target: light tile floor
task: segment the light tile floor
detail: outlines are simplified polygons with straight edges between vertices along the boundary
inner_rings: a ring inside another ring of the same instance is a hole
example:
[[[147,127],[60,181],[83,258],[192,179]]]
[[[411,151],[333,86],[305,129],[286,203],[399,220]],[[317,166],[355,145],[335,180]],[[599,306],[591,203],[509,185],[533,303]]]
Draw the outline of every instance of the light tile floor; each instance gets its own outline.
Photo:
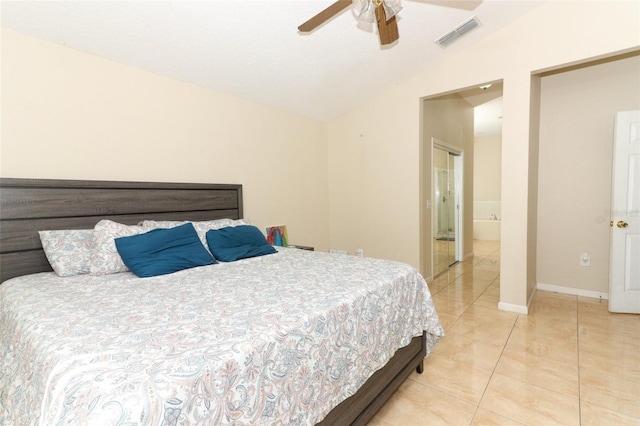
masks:
[[[528,316],[499,311],[499,242],[474,241],[474,258],[458,264],[429,284],[437,310],[447,334],[425,361],[424,374],[413,373],[371,421],[368,426],[451,425],[640,425],[640,315],[609,313],[604,300],[540,291],[536,292]]]

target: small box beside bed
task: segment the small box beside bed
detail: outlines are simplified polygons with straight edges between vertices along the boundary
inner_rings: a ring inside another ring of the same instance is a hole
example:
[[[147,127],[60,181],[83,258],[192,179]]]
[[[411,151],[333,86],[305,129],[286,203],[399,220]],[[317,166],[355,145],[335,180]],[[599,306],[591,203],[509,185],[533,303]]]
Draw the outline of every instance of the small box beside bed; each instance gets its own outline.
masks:
[[[365,424],[421,362],[443,334],[426,283],[416,270],[403,263],[268,246],[254,252],[252,244],[261,245],[260,238],[242,217],[242,186],[232,185],[5,179],[0,179],[0,327],[3,334],[0,349],[0,424],[100,424],[104,422],[142,424]],[[106,257],[95,263],[97,241],[126,243],[131,255],[121,250],[126,261]],[[154,264],[153,247],[167,243],[171,257]],[[182,256],[185,245],[197,251],[202,266],[188,265],[195,255]],[[55,274],[41,246],[41,236],[55,269]],[[50,255],[71,250],[72,257]],[[207,253],[216,263],[207,263]]]

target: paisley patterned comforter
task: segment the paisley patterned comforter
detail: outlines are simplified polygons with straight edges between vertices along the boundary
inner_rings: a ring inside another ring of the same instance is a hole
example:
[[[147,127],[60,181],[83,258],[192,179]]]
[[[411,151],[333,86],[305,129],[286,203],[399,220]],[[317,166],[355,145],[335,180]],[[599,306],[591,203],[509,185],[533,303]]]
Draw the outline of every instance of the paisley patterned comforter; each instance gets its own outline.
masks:
[[[187,270],[159,277],[141,279],[128,272],[102,276],[83,275],[61,278],[50,272],[12,279],[0,286],[0,424],[147,425],[233,425],[256,424],[309,425],[321,421],[332,408],[351,395],[401,347],[426,330],[428,353],[443,334],[426,282],[414,268],[397,262],[281,248],[276,254]]]

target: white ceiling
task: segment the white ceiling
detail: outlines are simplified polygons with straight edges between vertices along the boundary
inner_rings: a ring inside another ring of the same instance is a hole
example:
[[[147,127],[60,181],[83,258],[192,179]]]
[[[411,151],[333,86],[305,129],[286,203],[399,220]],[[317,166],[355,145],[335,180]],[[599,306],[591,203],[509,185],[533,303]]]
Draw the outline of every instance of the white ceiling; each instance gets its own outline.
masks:
[[[375,30],[359,25],[349,9],[310,34],[300,34],[296,27],[335,1],[331,0],[260,0],[158,1],[3,1],[1,5],[2,26],[75,49],[224,93],[326,122],[346,113],[369,98],[417,74],[430,65],[461,48],[477,41],[540,5],[540,1],[516,0],[402,0],[403,9],[398,16],[400,41],[381,49]],[[445,49],[435,44],[434,40],[475,15],[482,25]]]

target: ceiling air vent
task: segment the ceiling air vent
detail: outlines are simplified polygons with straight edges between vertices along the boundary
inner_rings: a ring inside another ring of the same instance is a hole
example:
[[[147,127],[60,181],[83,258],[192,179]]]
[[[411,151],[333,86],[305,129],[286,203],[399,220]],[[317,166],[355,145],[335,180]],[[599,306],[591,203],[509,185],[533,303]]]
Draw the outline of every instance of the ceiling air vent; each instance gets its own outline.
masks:
[[[461,24],[454,29],[434,41],[444,48],[461,37],[468,32],[472,30],[480,25],[480,21],[474,16]]]

